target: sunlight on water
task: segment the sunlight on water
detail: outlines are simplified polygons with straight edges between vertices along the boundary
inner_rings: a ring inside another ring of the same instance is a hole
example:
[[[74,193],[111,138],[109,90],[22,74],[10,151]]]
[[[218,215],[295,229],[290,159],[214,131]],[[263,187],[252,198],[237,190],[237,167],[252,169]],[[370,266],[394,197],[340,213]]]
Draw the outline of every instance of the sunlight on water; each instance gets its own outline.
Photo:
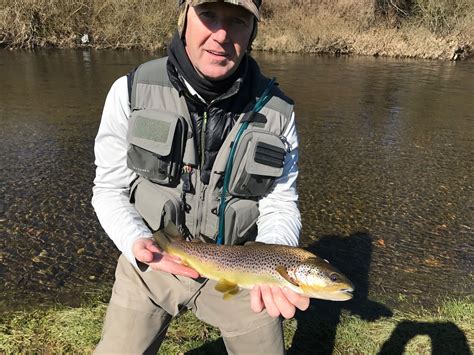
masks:
[[[474,76],[474,62],[447,62],[374,58],[340,58],[254,53],[267,76],[277,76],[281,88],[296,101],[297,125],[300,137],[300,206],[304,224],[302,241],[314,252],[330,260],[355,281],[359,298],[383,299],[396,304],[415,301],[430,305],[445,295],[456,296],[472,294],[473,246],[473,159],[474,103],[472,99]],[[5,169],[0,190],[2,223],[7,233],[1,241],[1,278],[6,291],[27,288],[41,295],[74,291],[80,287],[111,280],[118,252],[102,231],[90,206],[91,191],[94,174],[93,144],[106,94],[114,80],[151,56],[145,52],[97,51],[0,51],[0,67],[2,71],[2,94],[0,98],[0,116],[2,123],[2,145],[1,164]]]

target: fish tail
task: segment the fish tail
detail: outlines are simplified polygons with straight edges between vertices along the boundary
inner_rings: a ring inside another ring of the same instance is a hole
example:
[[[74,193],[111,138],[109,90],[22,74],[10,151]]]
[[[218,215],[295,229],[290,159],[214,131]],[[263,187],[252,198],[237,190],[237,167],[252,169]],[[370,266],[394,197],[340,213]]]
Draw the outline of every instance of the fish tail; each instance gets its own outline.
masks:
[[[153,233],[153,238],[160,248],[164,250],[167,250],[169,245],[171,241],[169,237],[161,230],[160,230]]]
[[[159,230],[152,234],[155,241],[159,246],[162,249],[166,251],[173,242],[174,241],[181,241],[186,240],[179,231],[175,224],[171,222],[169,222],[164,229]]]
[[[169,222],[165,227],[163,230],[163,233],[167,235],[170,239],[175,240],[185,240],[185,239],[178,229],[176,225],[172,222]]]

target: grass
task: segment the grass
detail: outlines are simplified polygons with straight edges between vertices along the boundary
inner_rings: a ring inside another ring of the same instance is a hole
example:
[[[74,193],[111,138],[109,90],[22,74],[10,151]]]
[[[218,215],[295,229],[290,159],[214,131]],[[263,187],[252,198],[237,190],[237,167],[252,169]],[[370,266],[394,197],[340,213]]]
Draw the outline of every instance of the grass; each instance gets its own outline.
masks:
[[[474,326],[473,322],[474,304],[468,301],[447,300],[434,312],[429,312],[423,309],[413,313],[395,312],[393,317],[374,322],[368,322],[348,315],[344,315],[337,334],[336,349],[341,353],[354,353],[375,354],[380,352],[384,343],[384,353],[402,353],[395,350],[406,340],[407,345],[402,349],[408,354],[454,353],[461,354],[468,354],[463,350],[474,345]],[[435,345],[439,348],[435,350],[432,341],[440,338],[445,344]],[[391,343],[387,339],[392,339]]]
[[[456,29],[458,21],[463,21],[466,14],[470,14],[472,21],[472,11],[473,9],[471,0],[416,0],[413,6],[413,10],[421,24],[435,33],[448,33]]]
[[[407,57],[451,59],[456,52],[458,57],[467,57],[471,55],[474,44],[474,2],[469,0],[280,0],[276,1],[264,1],[262,7],[262,20],[259,26],[259,34],[253,48],[260,50],[291,52],[375,55]],[[176,0],[66,0],[62,1],[40,0],[0,0],[0,46],[11,48],[36,48],[49,47],[72,48],[84,47],[105,48],[138,48],[152,50],[164,47],[176,29],[177,9]],[[81,38],[86,33],[91,41],[82,45]]]
[[[0,45],[15,48],[57,47],[66,48],[73,48],[81,45],[81,37],[87,33],[95,48],[128,48],[143,47],[152,50],[162,48],[175,29],[176,5],[175,1],[131,0],[65,0],[61,1],[41,0],[0,0]]]
[[[254,46],[258,49],[275,51],[317,53],[350,54],[435,59],[451,59],[456,51],[463,52],[466,57],[470,55],[474,41],[474,2],[467,0],[421,0],[405,1],[339,0],[329,1],[321,0],[308,2],[297,2],[291,6],[285,1],[276,2],[269,5],[270,9],[263,9],[267,16],[263,19],[260,33]],[[382,3],[395,4],[398,1],[401,13],[388,5],[384,9],[380,9]],[[413,3],[409,9],[404,10],[401,3]]]
[[[401,349],[407,354],[430,354],[432,350],[438,353],[447,353],[468,354],[474,343],[474,326],[473,321],[474,305],[470,299],[464,300],[447,300],[435,311],[420,309],[415,312],[395,312],[393,316],[380,319],[376,321],[367,321],[343,311],[338,320],[334,340],[330,332],[332,325],[321,319],[311,320],[310,325],[304,329],[297,327],[305,322],[297,318],[285,322],[285,345],[295,353],[303,353],[307,350],[330,343],[334,354],[357,354],[396,353]],[[0,322],[0,353],[91,353],[100,338],[102,322],[107,306],[98,298],[78,308],[59,306],[47,309],[30,311],[14,311],[3,316]],[[199,321],[190,311],[172,322],[160,352],[164,354],[180,354],[192,351],[193,354],[220,354],[225,351],[218,330]]]

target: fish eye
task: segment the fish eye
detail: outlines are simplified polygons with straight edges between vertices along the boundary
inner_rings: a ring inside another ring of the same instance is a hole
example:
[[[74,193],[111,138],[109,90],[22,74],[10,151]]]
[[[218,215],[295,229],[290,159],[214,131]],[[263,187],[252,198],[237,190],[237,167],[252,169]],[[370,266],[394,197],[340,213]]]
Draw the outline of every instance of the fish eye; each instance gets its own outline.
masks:
[[[332,282],[336,282],[339,281],[339,275],[335,274],[337,273],[333,273],[329,275],[329,277]]]

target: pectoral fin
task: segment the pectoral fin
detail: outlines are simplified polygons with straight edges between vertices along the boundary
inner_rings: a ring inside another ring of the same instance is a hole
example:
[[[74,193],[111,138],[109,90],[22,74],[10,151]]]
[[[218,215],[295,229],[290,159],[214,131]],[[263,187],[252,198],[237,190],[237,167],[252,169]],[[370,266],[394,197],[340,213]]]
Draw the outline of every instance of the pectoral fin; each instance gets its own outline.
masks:
[[[276,266],[276,271],[287,281],[297,287],[301,286],[295,281],[295,280],[290,277],[288,273],[286,268],[283,266],[278,266],[277,268]]]
[[[223,295],[224,300],[228,300],[229,299],[233,296],[237,294],[240,290],[237,284],[233,282],[223,279],[222,279],[218,281],[218,282],[215,286],[215,290],[224,293],[224,297]]]

